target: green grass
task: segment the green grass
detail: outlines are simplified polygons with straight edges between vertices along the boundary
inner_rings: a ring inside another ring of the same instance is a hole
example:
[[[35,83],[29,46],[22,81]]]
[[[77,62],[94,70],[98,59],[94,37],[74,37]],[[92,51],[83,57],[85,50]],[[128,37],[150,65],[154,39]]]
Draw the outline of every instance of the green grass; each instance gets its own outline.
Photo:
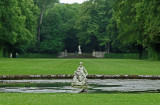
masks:
[[[19,59],[21,58],[16,59],[2,58],[0,60],[0,75],[7,75],[34,74],[73,74],[73,73],[77,68],[79,66],[79,62],[82,61],[84,64],[84,66],[87,70],[89,74],[113,74],[117,75],[115,74],[138,75],[160,75],[160,61],[139,60],[125,59]]]
[[[122,94],[37,94],[19,93],[0,93],[0,105],[160,105],[160,94]]]
[[[11,59],[1,58],[0,61],[0,75],[8,74],[6,75],[31,74],[72,74],[76,70],[78,66],[80,61],[84,62],[84,65],[87,70],[89,74],[116,74],[145,75],[160,75],[160,62],[158,61],[139,60],[123,59]],[[127,93],[129,94],[124,93],[124,94],[119,93],[115,94],[67,94],[63,93],[59,94],[45,93],[44,94],[40,93],[35,94],[33,93],[0,93],[0,105],[160,105],[160,94],[158,93],[135,94]]]

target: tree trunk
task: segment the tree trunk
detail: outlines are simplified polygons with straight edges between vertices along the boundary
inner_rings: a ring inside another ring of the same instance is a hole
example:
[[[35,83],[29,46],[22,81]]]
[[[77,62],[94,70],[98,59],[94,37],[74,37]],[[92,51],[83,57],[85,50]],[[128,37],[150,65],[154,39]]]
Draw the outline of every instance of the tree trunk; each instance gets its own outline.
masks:
[[[140,59],[142,59],[143,50],[143,46],[142,45],[138,45],[139,58]]]
[[[109,55],[110,52],[110,43],[108,43],[107,51]]]
[[[107,42],[105,45],[105,52],[107,52]]]
[[[41,34],[41,25],[43,20],[44,8],[41,12],[40,16],[40,20],[38,30],[38,39],[40,42]]]

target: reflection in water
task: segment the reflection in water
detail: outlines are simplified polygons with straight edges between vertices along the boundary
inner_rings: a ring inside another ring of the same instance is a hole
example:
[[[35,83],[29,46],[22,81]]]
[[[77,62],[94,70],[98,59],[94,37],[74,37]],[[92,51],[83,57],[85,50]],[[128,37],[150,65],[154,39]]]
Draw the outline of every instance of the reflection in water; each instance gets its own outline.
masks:
[[[0,80],[0,92],[7,92],[9,93],[13,92],[18,93],[109,93],[107,94],[116,93],[160,93],[160,80],[154,80],[136,79],[95,79],[89,79],[88,82],[88,86],[86,87],[71,87],[71,81],[73,80],[67,79],[55,79],[53,80]]]

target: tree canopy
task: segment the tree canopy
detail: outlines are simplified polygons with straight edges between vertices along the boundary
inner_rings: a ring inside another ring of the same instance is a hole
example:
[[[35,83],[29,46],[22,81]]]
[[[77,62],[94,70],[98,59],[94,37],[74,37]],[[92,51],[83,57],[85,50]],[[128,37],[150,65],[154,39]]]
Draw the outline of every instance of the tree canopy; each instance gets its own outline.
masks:
[[[36,35],[37,20],[38,16],[37,15],[39,14],[39,10],[37,6],[35,6],[33,0],[27,0],[30,2],[28,2],[24,0],[5,0],[0,2],[1,4],[0,11],[1,9],[1,16],[0,21],[1,25],[0,34],[0,39],[1,47],[5,48],[11,52],[11,51],[13,52],[18,49],[24,48],[28,45],[32,43]]]
[[[145,0],[88,0],[81,4],[65,4],[61,3],[57,0],[1,0],[0,3],[0,49],[4,48],[3,49],[9,53],[13,53],[17,52],[24,53],[22,52],[32,53],[36,52],[41,53],[58,53],[65,50],[68,50],[68,52],[76,52],[78,45],[82,45],[82,51],[91,53],[93,50],[100,51],[104,51],[116,53],[124,53],[128,52],[135,53],[139,53],[139,58],[142,58],[144,53],[147,53],[149,58],[156,60],[160,60],[160,0],[153,0],[149,1]]]

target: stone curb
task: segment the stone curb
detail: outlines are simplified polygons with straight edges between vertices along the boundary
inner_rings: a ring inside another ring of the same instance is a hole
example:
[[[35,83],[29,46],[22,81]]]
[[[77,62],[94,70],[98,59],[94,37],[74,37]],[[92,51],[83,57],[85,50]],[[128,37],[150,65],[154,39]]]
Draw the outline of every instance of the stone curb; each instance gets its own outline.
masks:
[[[0,80],[16,80],[31,79],[72,79],[73,77],[73,75],[0,75]],[[88,75],[87,78],[90,79],[159,79],[160,81],[160,75]]]

